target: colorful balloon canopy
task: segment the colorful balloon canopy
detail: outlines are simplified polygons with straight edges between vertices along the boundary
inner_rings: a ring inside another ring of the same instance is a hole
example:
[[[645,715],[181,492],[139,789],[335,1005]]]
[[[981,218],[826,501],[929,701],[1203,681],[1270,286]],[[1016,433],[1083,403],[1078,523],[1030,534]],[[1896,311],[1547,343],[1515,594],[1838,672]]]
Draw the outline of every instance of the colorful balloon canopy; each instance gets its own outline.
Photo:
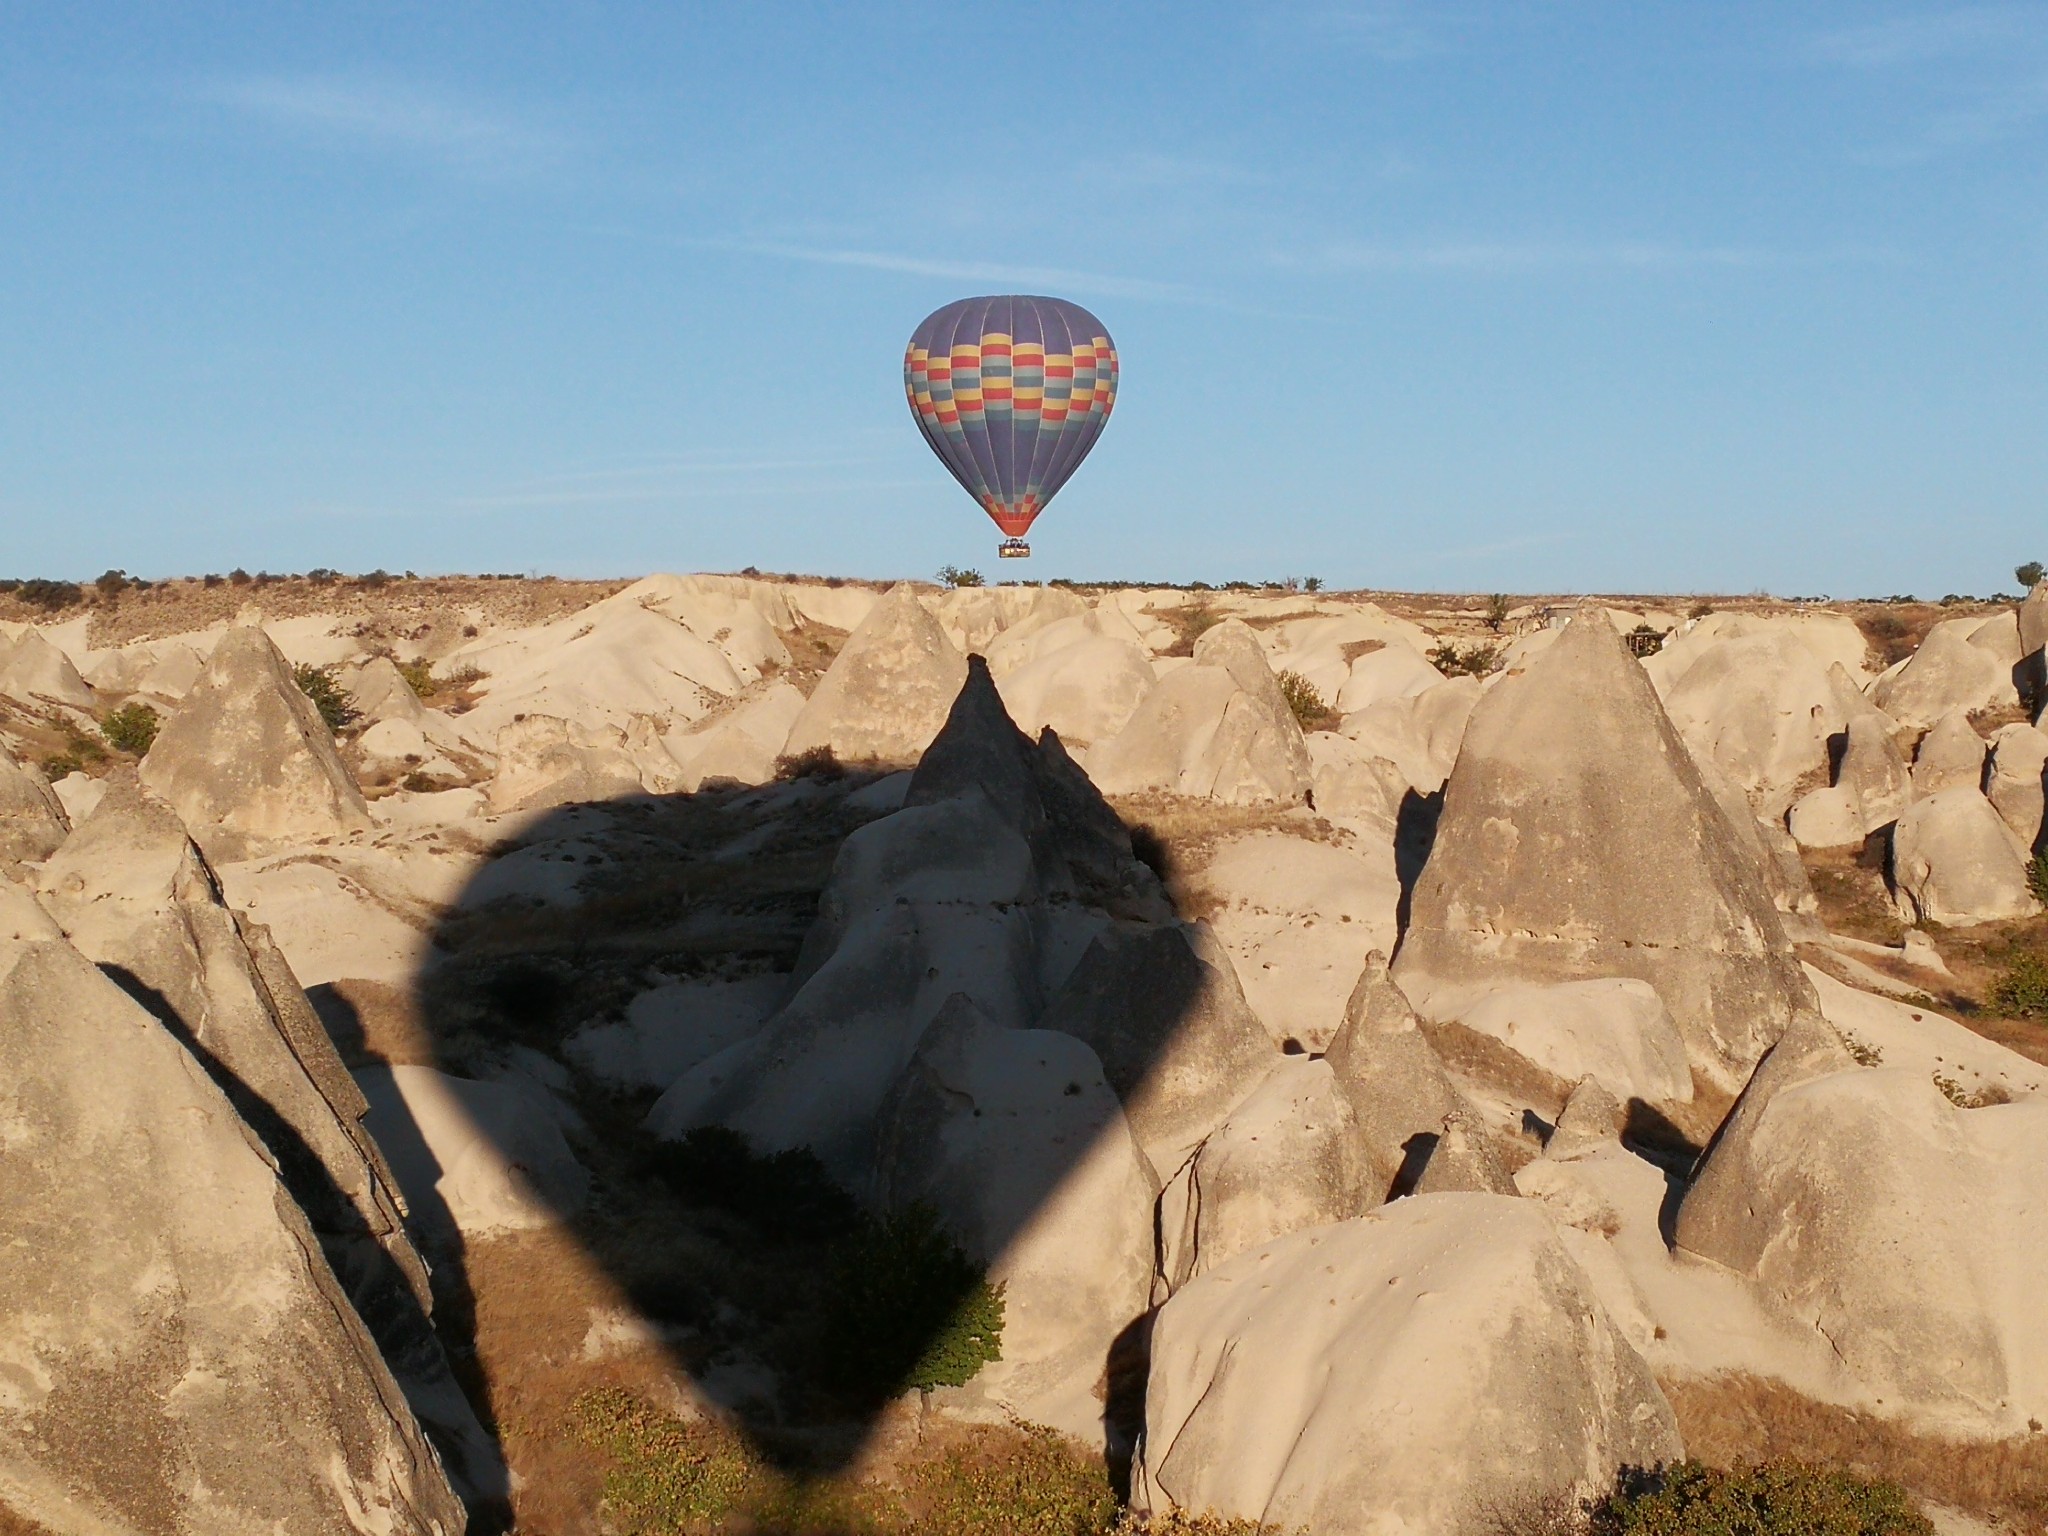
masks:
[[[963,299],[934,312],[915,331],[905,357],[905,386],[918,426],[939,458],[1010,539],[1018,540],[1091,449],[1112,411],[1118,383],[1118,356],[1102,322],[1075,304],[1054,298],[1012,295]]]

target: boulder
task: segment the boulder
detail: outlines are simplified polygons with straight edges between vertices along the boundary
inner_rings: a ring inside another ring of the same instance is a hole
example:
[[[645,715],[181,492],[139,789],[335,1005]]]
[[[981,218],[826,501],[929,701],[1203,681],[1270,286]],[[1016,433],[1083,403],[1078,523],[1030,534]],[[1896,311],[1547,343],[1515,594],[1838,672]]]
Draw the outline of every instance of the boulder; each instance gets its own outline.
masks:
[[[1219,666],[1229,673],[1242,693],[1226,709],[1211,748],[1217,759],[1217,779],[1208,794],[1233,803],[1252,803],[1267,799],[1291,804],[1303,801],[1312,774],[1302,733],[1253,630],[1234,618],[1209,628],[1194,642],[1193,659],[1196,666]]]
[[[1397,765],[1407,784],[1423,794],[1433,794],[1447,779],[1460,747],[1466,726],[1483,689],[1479,679],[1459,677],[1402,699],[1383,699],[1342,719],[1339,730],[1368,756],[1382,757]],[[1324,809],[1319,793],[1316,807]]]
[[[1443,1120],[1414,1189],[1414,1195],[1478,1193],[1514,1196],[1518,1189],[1496,1149],[1468,1110],[1459,1107]]]
[[[1118,922],[1095,939],[1061,989],[1047,1003],[1038,1025],[1076,1036],[1094,1049],[1148,1160],[1163,1181],[1178,1172],[1191,1153],[1269,1071],[1277,1050],[1245,1001],[1228,957],[1203,929]]]
[[[0,636],[0,695],[38,714],[53,708],[91,722],[96,718],[96,697],[68,656],[32,627],[10,642]]]
[[[1288,1233],[1355,1217],[1382,1203],[1387,1185],[1377,1179],[1350,1103],[1326,1059],[1298,1056],[1282,1058],[1200,1147],[1162,1203],[1161,1234],[1173,1238],[1162,1258],[1163,1278],[1173,1290],[1241,1253]]]
[[[1694,1096],[1685,1043],[1654,987],[1634,978],[1599,978],[1545,985],[1512,985],[1488,994],[1457,1015],[1464,1027],[1502,1042],[1508,1049],[1548,1073],[1570,1083],[1590,1076],[1622,1099],[1635,1098],[1654,1103],[1687,1102]]]
[[[1051,727],[1066,741],[1085,744],[1106,740],[1121,731],[1156,681],[1147,652],[1133,640],[1109,635],[1085,635],[1074,643],[1050,651],[999,675],[1003,699],[1021,728],[1033,733]]]
[[[1929,728],[1944,716],[1958,710],[1966,712],[2012,705],[2018,701],[2010,666],[1992,651],[1974,644],[1954,626],[1938,624],[1901,668],[1880,678],[1872,689],[1873,703],[1904,725]]]
[[[1845,783],[1811,790],[1794,804],[1788,815],[1788,830],[1801,848],[1826,848],[1861,847],[1867,835],[1869,817],[1860,796],[1853,785]]]
[[[1108,795],[1161,791],[1192,796],[1208,793],[1216,781],[1216,766],[1209,751],[1225,711],[1241,690],[1226,669],[1186,664],[1159,678],[1115,737],[1096,743],[1085,757],[1091,779]]]
[[[1340,1091],[1350,1105],[1370,1170],[1371,1187],[1379,1200],[1392,1198],[1411,1161],[1417,1168],[1440,1136],[1444,1121],[1463,1105],[1432,1045],[1423,1033],[1406,998],[1391,980],[1383,954],[1370,953],[1346,1005],[1344,1021],[1324,1056]]]
[[[2028,848],[1973,786],[1946,788],[1914,804],[1901,816],[1893,832],[1891,879],[1905,921],[1961,926],[2033,915],[2042,909],[2028,887]]]
[[[1782,913],[1811,913],[1818,907],[1795,840],[1779,820],[1768,820],[1756,813],[1746,792],[1736,785],[1702,745],[1688,737],[1686,744],[1702,783],[1721,810],[1741,850],[1753,862],[1775,907]]]
[[[1986,745],[1962,710],[1954,710],[1942,716],[1920,741],[1912,769],[1912,785],[1915,795],[1926,796],[1961,786],[1977,792],[1983,788]]]
[[[1320,730],[1305,737],[1313,769],[1313,802],[1318,814],[1333,821],[1363,823],[1391,840],[1398,826],[1402,807],[1413,785],[1405,772],[1391,759],[1377,756],[1344,735]]]
[[[1895,728],[1874,710],[1850,716],[1843,730],[1843,748],[1835,773],[1835,787],[1852,791],[1862,811],[1862,831],[1867,835],[1893,823],[1916,792],[1913,778],[1895,739]]]
[[[1554,1161],[1570,1161],[1617,1145],[1624,1123],[1623,1105],[1596,1077],[1587,1076],[1575,1086],[1544,1145],[1544,1157]]]
[[[0,872],[16,863],[45,859],[63,843],[70,824],[60,800],[37,770],[19,763],[0,745]]]
[[[1422,693],[1446,681],[1443,673],[1411,646],[1397,642],[1360,656],[1351,663],[1343,688],[1330,701],[1334,707],[1346,713],[1361,711],[1380,701],[1405,699]]]
[[[1781,1312],[1818,1330],[1844,1365],[1890,1410],[1933,1417],[1955,1433],[2009,1435],[2048,1415],[2048,1357],[2040,1350],[2037,1310],[2028,1301],[2048,1252],[2043,1226],[2030,1216],[2048,1196],[2048,1104],[2038,1100],[1959,1109],[1917,1068],[1855,1066],[1832,1040],[1788,1039],[1765,1065],[1718,1136],[1678,1212],[1677,1244],[1746,1276]]]
[[[107,781],[93,777],[81,771],[73,771],[49,786],[71,826],[78,824],[95,809],[106,792]]]
[[[805,704],[804,695],[790,683],[778,681],[703,727],[689,732],[673,732],[662,739],[668,752],[681,766],[679,786],[691,794],[708,784],[724,779],[747,785],[763,783],[772,777],[790,730]]]
[[[1071,1036],[1044,1030],[1003,1028],[991,1022],[963,995],[942,1006],[892,1094],[878,1141],[874,1193],[884,1209],[926,1205],[1005,1294],[1002,1359],[984,1368],[973,1387],[1015,1414],[1101,1446],[1104,1411],[1095,1390],[1115,1339],[1149,1304],[1153,1259],[1153,1178],[1093,1052]]]
[[[213,862],[231,862],[282,848],[370,830],[372,822],[365,802],[314,705],[296,685],[291,668],[261,628],[237,626],[222,636],[201,676],[159,732],[140,769],[141,782],[170,805]]]
[[[1645,1364],[1613,1323],[1540,1208],[1528,1201],[1455,1193],[1401,1201],[1359,1219],[1289,1234],[1192,1281],[1161,1308],[1152,1335],[1144,1440],[1133,1474],[1133,1508],[1157,1518],[1177,1509],[1334,1536],[1440,1533],[1489,1528],[1507,1512],[1570,1505],[1608,1489],[1621,1466],[1655,1466],[1681,1454],[1674,1418]]]
[[[395,1536],[457,1536],[467,1518],[422,1430],[259,1142],[208,1073],[161,1024],[67,942],[49,938],[0,942],[0,1122],[10,1127],[7,1178],[0,1181],[0,1246],[37,1260],[0,1266],[0,1309],[11,1388],[0,1398],[0,1474],[15,1512],[54,1530],[387,1532]]]
[[[1495,683],[1473,711],[1428,859],[1413,889],[1409,925],[1394,964],[1393,976],[1426,1017],[1451,1018],[1484,992],[1503,984],[1632,976],[1653,986],[1679,1028],[1692,1066],[1709,1081],[1732,1091],[1787,1022],[1814,1003],[1758,869],[1705,785],[1640,668],[1602,615],[1580,613],[1524,673]]]
[[[915,761],[936,736],[965,678],[966,660],[919,601],[913,587],[901,583],[876,604],[847,641],[793,723],[783,751],[792,755],[827,747],[842,759],[903,764]]]
[[[2030,853],[2040,844],[2044,820],[2044,781],[2048,781],[2048,734],[2032,726],[2016,723],[2002,727],[1993,737],[1990,771],[1986,781],[1986,796]]]
[[[595,802],[639,793],[643,787],[643,773],[628,751],[624,733],[612,727],[574,728],[569,720],[542,714],[529,714],[512,720],[499,731],[496,740],[497,771],[489,787],[488,807],[492,814]]]
[[[2021,658],[2016,675],[2027,696],[2025,701],[2038,719],[2048,698],[2048,663],[2044,663],[2044,646],[2048,646],[2048,579],[2033,586],[2016,613]]]
[[[2023,658],[2016,610],[2007,610],[1981,622],[1958,621],[1971,624],[1965,635],[1969,643],[1984,649],[2009,668],[2015,666]]]

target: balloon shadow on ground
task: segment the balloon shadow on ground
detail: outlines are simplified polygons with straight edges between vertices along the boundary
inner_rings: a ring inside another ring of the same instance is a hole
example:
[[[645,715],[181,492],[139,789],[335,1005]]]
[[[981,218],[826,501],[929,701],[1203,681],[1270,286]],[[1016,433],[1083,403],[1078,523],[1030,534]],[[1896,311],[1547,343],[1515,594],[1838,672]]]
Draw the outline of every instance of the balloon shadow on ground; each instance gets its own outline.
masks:
[[[981,1297],[982,1271],[900,1199],[837,1176],[809,1150],[762,1151],[718,1128],[662,1139],[647,1124],[665,1085],[801,1003],[836,915],[820,906],[848,838],[900,807],[909,772],[834,770],[764,786],[568,805],[529,816],[496,845],[433,933],[430,957],[407,989],[343,981],[310,989],[314,1003],[373,1104],[371,1125],[406,1190],[414,1234],[433,1268],[437,1329],[486,1430],[534,1472],[595,1503],[594,1469],[627,1394],[689,1422],[703,1406],[743,1437],[748,1454],[793,1479],[827,1478],[922,1433],[925,1401],[902,1384]],[[1093,801],[1056,810],[1047,837],[1110,852],[1166,925],[1177,920],[1142,830],[1138,843],[1053,740],[1034,744],[1010,727],[1023,752],[1056,761],[1061,794]],[[981,1253],[1001,1253],[1087,1157],[1095,1135],[1075,1135],[1051,1158],[1044,1144],[978,1164],[1008,1191],[984,1204]],[[1151,1305],[1120,1318],[1093,1385],[1114,1479],[1121,1482],[1142,1417]],[[1199,999],[1190,967],[1159,973],[1136,1023],[1099,1051],[1107,1084],[1128,1104]],[[467,1124],[455,1132],[399,1084],[417,1088],[415,1066],[457,1077]],[[1068,929],[1134,916],[1127,898],[1099,909],[1078,855],[1079,889],[1057,896]],[[894,1076],[936,1012],[928,986],[915,1003],[925,1017],[876,1036]],[[1044,1013],[1089,947],[1072,939],[1036,1001]],[[1016,758],[1006,746],[979,787],[993,802]],[[475,1509],[472,1531],[509,1529],[510,1510]],[[519,1188],[492,1183],[491,1165],[513,1168]],[[556,1164],[571,1151],[589,1179]],[[479,1233],[479,1211],[502,1225]],[[674,1004],[664,1021],[649,996]]]

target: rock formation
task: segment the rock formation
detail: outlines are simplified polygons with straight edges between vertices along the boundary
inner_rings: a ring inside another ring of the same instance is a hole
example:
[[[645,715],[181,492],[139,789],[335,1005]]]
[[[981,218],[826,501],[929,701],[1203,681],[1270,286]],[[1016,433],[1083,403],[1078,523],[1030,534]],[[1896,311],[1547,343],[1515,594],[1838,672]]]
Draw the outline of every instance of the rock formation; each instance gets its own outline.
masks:
[[[230,629],[219,641],[201,677],[158,734],[141,768],[142,783],[172,806],[194,838],[214,862],[230,862],[290,845],[338,837],[370,828],[369,812],[313,703],[297,688],[289,665],[261,629],[246,627]]]
[[[1610,1320],[1543,1213],[1528,1201],[1468,1194],[1405,1199],[1365,1218],[1294,1233],[1238,1257],[1187,1285],[1162,1307],[1154,1327],[1143,1452],[1133,1477],[1133,1506],[1153,1516],[1180,1509],[1324,1534],[1476,1529],[1503,1511],[1572,1503],[1609,1487],[1618,1467],[1656,1465],[1680,1454],[1676,1424],[1646,1365]]]
[[[796,717],[783,750],[792,756],[827,747],[843,760],[907,763],[916,760],[937,734],[965,678],[965,659],[906,583],[893,588],[862,620]]]
[[[1582,611],[1525,673],[1498,682],[1475,710],[1449,783],[1434,845],[1413,893],[1410,925],[1394,964],[1394,977],[1425,1014],[1450,1018],[1485,991],[1504,983],[1631,975],[1654,986],[1685,1038],[1693,1067],[1724,1088],[1738,1087],[1771,1040],[1812,1000],[1755,864],[1745,856],[1644,676],[1603,616]]]
[[[59,847],[68,833],[68,820],[58,798],[36,769],[18,764],[4,747],[0,747],[0,873],[13,864],[44,859]]]
[[[1992,920],[2028,916],[2041,910],[2028,882],[2028,849],[1974,785],[1944,789],[1910,806],[1894,828],[1891,871],[1895,894],[1907,921],[1965,926]]]

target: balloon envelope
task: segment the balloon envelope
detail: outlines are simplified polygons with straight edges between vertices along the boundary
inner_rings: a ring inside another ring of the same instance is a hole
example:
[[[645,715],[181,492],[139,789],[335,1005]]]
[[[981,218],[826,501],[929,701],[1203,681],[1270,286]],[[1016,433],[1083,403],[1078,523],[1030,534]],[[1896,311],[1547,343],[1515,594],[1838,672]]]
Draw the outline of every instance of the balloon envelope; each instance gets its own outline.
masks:
[[[1008,537],[1019,539],[1093,446],[1113,408],[1120,365],[1103,323],[1078,305],[1045,296],[974,297],[948,305],[927,317],[912,336],[905,358],[905,388],[919,427],[940,459]]]

